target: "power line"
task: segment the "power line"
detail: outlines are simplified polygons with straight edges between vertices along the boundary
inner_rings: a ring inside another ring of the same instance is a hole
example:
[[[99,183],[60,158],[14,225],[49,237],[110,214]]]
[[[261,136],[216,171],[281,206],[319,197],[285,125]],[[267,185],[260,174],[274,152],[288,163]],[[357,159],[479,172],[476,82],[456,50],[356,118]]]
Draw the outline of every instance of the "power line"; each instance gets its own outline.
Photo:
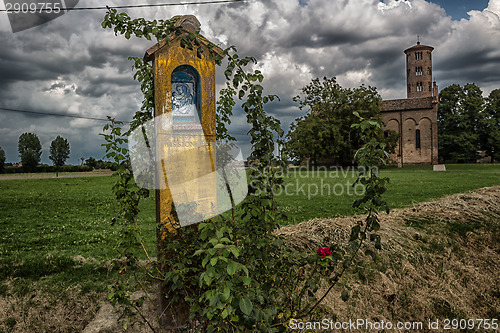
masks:
[[[128,5],[114,6],[83,7],[66,8],[59,8],[59,10],[64,10],[68,11],[77,10],[101,10],[110,8],[111,9],[124,9],[135,8],[158,7],[190,5],[218,4],[238,2],[245,2],[245,0],[221,0],[215,1],[198,1],[175,3],[151,4]],[[36,8],[32,10],[29,8],[24,11],[19,11],[23,9],[21,8],[17,10],[15,9],[0,9],[0,12],[15,13],[30,13],[35,14],[43,12],[48,12],[46,13],[54,12],[54,8],[50,7],[46,8]]]
[[[42,115],[47,116],[55,116],[64,117],[75,118],[92,120],[103,121],[107,121],[109,120],[104,118],[88,117],[80,116],[64,114],[57,113],[43,112],[34,111],[28,110],[24,110],[5,108],[1,108],[0,106],[0,110],[4,111],[15,112],[26,113]],[[121,122],[125,123],[129,123],[130,122],[124,121]]]

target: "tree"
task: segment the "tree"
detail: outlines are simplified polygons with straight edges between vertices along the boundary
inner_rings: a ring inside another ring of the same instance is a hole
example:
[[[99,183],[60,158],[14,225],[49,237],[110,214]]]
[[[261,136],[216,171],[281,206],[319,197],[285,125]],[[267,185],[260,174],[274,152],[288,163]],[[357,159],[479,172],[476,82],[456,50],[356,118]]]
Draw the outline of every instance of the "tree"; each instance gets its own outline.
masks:
[[[286,149],[288,154],[291,159],[301,161],[308,157],[312,164],[316,165],[318,161],[325,158],[334,151],[337,146],[334,144],[340,140],[340,134],[336,127],[331,127],[324,123],[319,115],[313,113],[309,115],[298,119],[291,124],[286,145]]]
[[[28,172],[34,172],[41,158],[42,148],[39,138],[35,134],[31,133],[24,133],[20,135],[18,143],[18,150],[24,170]]]
[[[0,173],[4,173],[3,172],[5,164],[5,161],[6,159],[4,150],[0,148]]]
[[[111,169],[113,168],[112,163],[108,161],[104,161],[101,159],[100,159],[96,161],[96,165],[95,169]]]
[[[94,159],[96,158],[90,157],[87,159],[86,159],[84,164],[91,167],[92,169],[96,169],[98,162],[98,161]]]
[[[500,152],[500,89],[494,89],[490,94],[487,99],[483,118],[482,119],[479,133],[479,137],[481,148],[485,150],[487,156],[491,156],[493,163]]]
[[[49,157],[52,161],[55,166],[63,166],[65,163],[70,154],[70,146],[67,140],[67,139],[62,138],[61,136],[57,136],[51,143],[50,150],[50,155]]]
[[[351,124],[356,123],[358,118],[354,115],[355,110],[366,118],[380,119],[381,99],[375,88],[362,85],[358,88],[352,89],[340,87],[335,78],[325,78],[321,81],[317,78],[301,90],[303,96],[295,96],[294,101],[299,102],[299,109],[308,108],[310,112],[305,116],[297,119],[292,124],[287,137],[286,149],[290,158],[302,161],[309,158],[313,165],[324,162],[343,165],[352,163],[355,151],[361,147],[363,143],[361,139],[359,130],[351,128]],[[396,141],[395,135],[388,135],[385,139],[382,135],[381,140],[388,143],[389,150],[395,149]]]
[[[478,155],[476,150],[481,149],[480,135],[484,130],[485,125],[484,100],[481,89],[474,84],[468,84],[462,87],[456,83],[443,89],[439,95],[438,118],[438,132],[439,156],[443,161],[464,162],[476,162]]]

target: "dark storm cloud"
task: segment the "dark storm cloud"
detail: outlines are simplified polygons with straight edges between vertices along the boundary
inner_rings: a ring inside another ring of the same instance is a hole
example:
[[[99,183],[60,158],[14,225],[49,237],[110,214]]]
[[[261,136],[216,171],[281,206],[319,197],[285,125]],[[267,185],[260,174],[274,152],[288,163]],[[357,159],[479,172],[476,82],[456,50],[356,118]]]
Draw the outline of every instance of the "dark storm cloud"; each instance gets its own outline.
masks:
[[[500,64],[500,52],[497,50],[484,51],[468,50],[464,50],[463,52],[457,53],[455,57],[447,59],[447,61],[439,61],[435,67],[440,69],[434,72],[436,77],[445,79],[452,82],[461,83],[465,81],[470,82],[500,83],[500,72],[498,69],[498,64]]]
[[[235,45],[241,55],[255,56],[259,63],[253,67],[263,72],[265,93],[278,95],[281,99],[266,106],[267,111],[280,119],[285,130],[294,119],[305,114],[291,99],[315,77],[335,77],[344,87],[357,87],[363,84],[374,86],[384,98],[405,98],[405,66],[403,50],[415,44],[418,34],[423,44],[434,46],[434,72],[441,89],[448,84],[474,82],[487,93],[498,86],[500,79],[499,22],[500,0],[491,0],[487,10],[471,12],[470,18],[453,22],[439,6],[422,0],[403,1],[351,0],[334,1],[328,0],[267,0],[242,2],[229,5],[186,6],[162,8],[146,8],[128,11],[131,16],[152,19],[164,19],[180,14],[195,14],[202,24],[202,33],[210,40],[224,47]],[[138,84],[132,78],[132,62],[126,59],[131,56],[141,57],[154,42],[135,38],[128,40],[100,27],[104,11],[80,11],[69,13],[44,25],[14,34],[10,30],[0,31],[0,107],[5,107],[100,117],[112,116],[128,121],[143,101]],[[101,158],[103,154],[100,133],[103,123],[83,119],[47,118],[0,112],[0,146],[7,151],[7,161],[17,161],[16,147],[18,135],[26,131],[35,131],[46,145],[59,133],[69,140],[72,148],[71,163],[78,163],[81,156]],[[230,129],[248,152],[248,125],[242,110],[236,107]],[[224,86],[223,70],[218,67],[216,80],[218,90]]]
[[[122,93],[130,89],[129,88],[137,89],[138,83],[133,80],[131,73],[127,73],[122,75],[112,77],[101,74],[93,75],[85,77],[83,82],[80,87],[75,90],[76,94],[88,97],[100,97],[105,94]]]
[[[21,50],[14,45],[6,43],[5,47],[0,54],[0,71],[2,74],[0,77],[0,87],[4,89],[4,86],[17,81],[27,81],[47,79],[53,79],[62,74],[74,72],[76,70],[80,70],[85,67],[81,65],[85,57],[76,57],[70,60],[66,57],[43,50],[37,51],[36,47],[28,51]]]

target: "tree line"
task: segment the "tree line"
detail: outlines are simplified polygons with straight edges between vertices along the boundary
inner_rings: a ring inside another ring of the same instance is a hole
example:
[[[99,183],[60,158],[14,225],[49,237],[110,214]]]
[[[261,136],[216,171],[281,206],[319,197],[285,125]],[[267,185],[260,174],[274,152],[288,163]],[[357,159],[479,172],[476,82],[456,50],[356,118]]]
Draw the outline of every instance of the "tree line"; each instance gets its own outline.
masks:
[[[91,157],[85,160],[86,169],[73,168],[69,168],[65,164],[70,155],[70,145],[68,140],[58,135],[51,143],[49,150],[49,158],[52,162],[54,167],[43,167],[39,166],[42,152],[42,146],[37,135],[33,133],[26,132],[26,133],[21,134],[18,140],[18,151],[22,166],[18,171],[6,169],[6,157],[5,152],[0,146],[0,173],[7,172],[38,172],[51,172],[56,170],[65,171],[83,171],[95,169],[107,169],[111,168],[110,162],[95,159]]]
[[[301,89],[301,95],[294,97],[294,101],[299,103],[299,109],[308,109],[307,115],[296,119],[291,125],[284,148],[290,159],[297,162],[309,160],[311,165],[325,164],[340,165],[352,164],[354,153],[362,144],[359,132],[351,128],[351,124],[356,122],[356,117],[353,112],[361,110],[360,114],[366,118],[374,117],[380,119],[381,105],[382,99],[374,87],[343,88],[334,78],[325,78],[321,81],[317,78],[312,80],[310,84]],[[453,84],[440,91],[438,111],[438,142],[440,162],[453,162],[457,163],[474,162],[480,157],[478,152],[482,152],[484,156],[491,157],[492,163],[500,153],[500,89],[495,89],[484,99],[482,90],[476,84],[467,84],[463,87],[457,84]],[[24,171],[31,172],[35,171],[41,157],[42,149],[39,138],[33,133],[23,133],[19,138],[18,149]],[[63,166],[70,153],[70,145],[66,139],[58,136],[51,143],[49,157],[55,166]],[[386,146],[386,151],[393,152],[399,135],[392,131],[385,131],[385,135],[379,138]],[[109,163],[89,157],[84,163],[93,169],[110,168]],[[0,147],[0,173],[5,168],[5,153]]]
[[[441,90],[439,95],[438,118],[438,140],[440,160],[444,162],[474,162],[481,156],[477,153],[480,151],[493,162],[500,153],[500,89],[492,90],[488,97],[484,99],[482,90],[476,84],[467,84],[463,87],[457,84],[453,84]]]
[[[301,95],[295,97],[294,101],[298,102],[300,109],[307,109],[307,114],[296,119],[291,125],[284,148],[291,160],[300,163],[309,162],[311,166],[322,164],[341,165],[350,165],[354,159],[354,152],[362,146],[359,132],[351,128],[351,124],[357,122],[354,112],[361,110],[362,117],[380,119],[381,105],[382,99],[374,87],[343,88],[335,78],[325,78],[321,80],[317,78],[312,80],[310,84],[301,89]],[[500,152],[500,89],[495,89],[485,99],[480,88],[474,84],[467,84],[462,87],[456,83],[443,89],[439,94],[438,115],[438,142],[440,163],[474,163],[482,156],[491,157],[492,163]],[[386,151],[393,153],[400,135],[393,131],[387,131],[378,139],[384,143]]]
[[[20,135],[18,142],[18,151],[21,161],[23,170],[26,172],[35,172],[38,165],[40,163],[42,151],[42,146],[37,134],[27,132]],[[67,140],[58,135],[51,143],[49,151],[49,158],[53,163],[54,166],[63,166],[70,154],[70,145]]]

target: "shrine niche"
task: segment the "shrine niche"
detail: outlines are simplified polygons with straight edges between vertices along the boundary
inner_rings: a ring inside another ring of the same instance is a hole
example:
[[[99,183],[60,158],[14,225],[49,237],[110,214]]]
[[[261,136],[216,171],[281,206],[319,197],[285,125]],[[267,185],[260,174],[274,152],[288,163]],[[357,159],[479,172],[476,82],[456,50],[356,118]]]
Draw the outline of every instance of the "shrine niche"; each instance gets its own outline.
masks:
[[[172,114],[174,122],[187,122],[200,123],[201,116],[200,93],[199,85],[200,85],[199,73],[191,66],[187,65],[181,65],[174,69],[171,76],[172,96]]]

